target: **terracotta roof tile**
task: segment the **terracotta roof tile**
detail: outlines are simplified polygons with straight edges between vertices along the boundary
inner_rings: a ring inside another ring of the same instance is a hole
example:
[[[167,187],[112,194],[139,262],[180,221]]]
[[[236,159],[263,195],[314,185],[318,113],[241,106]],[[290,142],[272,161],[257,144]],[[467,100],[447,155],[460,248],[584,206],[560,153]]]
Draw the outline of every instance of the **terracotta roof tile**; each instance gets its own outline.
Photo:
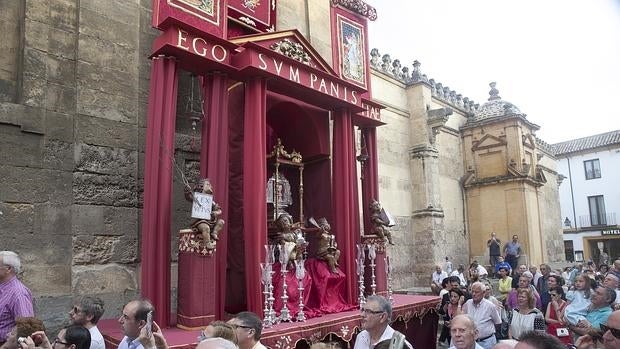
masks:
[[[620,144],[620,130],[616,130],[610,132],[576,139],[553,144],[551,146],[555,155],[560,155],[607,146],[615,144]]]

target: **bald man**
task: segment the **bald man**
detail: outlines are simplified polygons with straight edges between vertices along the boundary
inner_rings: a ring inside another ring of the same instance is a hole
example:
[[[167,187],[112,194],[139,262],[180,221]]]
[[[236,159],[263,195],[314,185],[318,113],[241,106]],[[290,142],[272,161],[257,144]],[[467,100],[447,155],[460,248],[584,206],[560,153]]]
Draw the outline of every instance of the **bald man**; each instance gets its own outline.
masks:
[[[478,336],[478,331],[475,323],[473,319],[467,315],[461,314],[454,317],[450,322],[450,330],[453,346],[448,349],[485,349],[477,343],[476,339]]]

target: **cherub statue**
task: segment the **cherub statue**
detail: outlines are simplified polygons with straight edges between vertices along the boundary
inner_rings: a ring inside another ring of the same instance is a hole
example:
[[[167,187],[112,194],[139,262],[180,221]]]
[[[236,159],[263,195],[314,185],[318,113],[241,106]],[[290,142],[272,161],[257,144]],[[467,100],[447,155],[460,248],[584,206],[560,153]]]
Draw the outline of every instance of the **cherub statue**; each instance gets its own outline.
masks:
[[[389,225],[387,221],[385,220],[381,205],[377,200],[373,200],[370,205],[371,215],[371,222],[373,225],[373,232],[382,239],[387,240],[389,244],[393,245],[391,233],[388,229]]]
[[[322,218],[318,219],[317,223],[321,231],[319,242],[319,247],[317,253],[318,258],[326,261],[329,266],[332,273],[337,273],[338,260],[340,255],[340,250],[337,249],[337,245],[334,234],[331,234],[331,227],[326,218]]]
[[[221,207],[213,200],[211,207],[211,217],[209,220],[203,219],[197,219],[192,223],[191,228],[193,232],[201,236],[205,246],[207,249],[211,250],[215,249],[216,241],[219,240],[219,232],[225,224],[224,220],[220,218],[222,211]],[[199,180],[193,191],[186,189],[185,194],[186,199],[190,201],[194,200],[193,192],[195,191],[205,194],[213,195],[213,189],[209,179],[206,178]]]
[[[299,223],[294,223],[291,215],[287,213],[283,213],[276,219],[275,224],[277,228],[277,232],[274,238],[275,242],[281,244],[288,254],[289,258],[287,263],[302,258],[302,254],[307,244],[303,236]]]

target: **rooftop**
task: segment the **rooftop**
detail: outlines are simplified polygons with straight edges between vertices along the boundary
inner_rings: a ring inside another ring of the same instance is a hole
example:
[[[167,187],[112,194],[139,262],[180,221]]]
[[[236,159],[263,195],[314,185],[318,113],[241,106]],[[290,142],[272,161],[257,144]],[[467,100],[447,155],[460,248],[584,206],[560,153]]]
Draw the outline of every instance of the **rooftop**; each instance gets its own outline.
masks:
[[[551,145],[552,149],[556,156],[566,154],[587,150],[603,147],[616,144],[620,144],[620,130],[613,131],[595,135],[562,142]]]

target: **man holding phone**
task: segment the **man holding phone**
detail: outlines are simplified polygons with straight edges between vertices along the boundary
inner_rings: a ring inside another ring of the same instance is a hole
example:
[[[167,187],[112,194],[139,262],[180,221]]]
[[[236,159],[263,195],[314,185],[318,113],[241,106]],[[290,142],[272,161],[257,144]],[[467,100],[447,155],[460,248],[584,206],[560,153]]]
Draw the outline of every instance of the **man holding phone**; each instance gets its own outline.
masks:
[[[141,329],[146,326],[149,312],[151,313],[151,320],[153,315],[154,309],[153,305],[149,301],[144,299],[131,301],[126,304],[118,321],[122,329],[125,336],[119,344],[118,349],[144,349],[144,348],[139,339]]]

